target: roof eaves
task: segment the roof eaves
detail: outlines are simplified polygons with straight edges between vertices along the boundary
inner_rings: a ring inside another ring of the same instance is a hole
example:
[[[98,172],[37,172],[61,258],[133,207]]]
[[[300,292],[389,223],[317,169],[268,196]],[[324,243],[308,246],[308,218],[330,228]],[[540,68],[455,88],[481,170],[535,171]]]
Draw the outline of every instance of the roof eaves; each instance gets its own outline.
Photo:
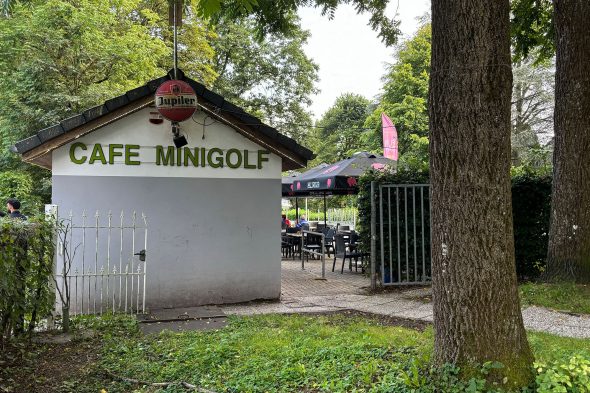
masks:
[[[36,134],[32,136],[20,141],[16,142],[14,146],[14,150],[16,150],[16,152],[21,154],[33,149],[36,147],[40,146],[42,143],[38,135]]]
[[[39,131],[35,136],[37,136],[41,143],[45,143],[47,141],[64,133],[65,132],[63,127],[61,123],[46,128]],[[37,146],[35,146],[30,147],[33,148]]]

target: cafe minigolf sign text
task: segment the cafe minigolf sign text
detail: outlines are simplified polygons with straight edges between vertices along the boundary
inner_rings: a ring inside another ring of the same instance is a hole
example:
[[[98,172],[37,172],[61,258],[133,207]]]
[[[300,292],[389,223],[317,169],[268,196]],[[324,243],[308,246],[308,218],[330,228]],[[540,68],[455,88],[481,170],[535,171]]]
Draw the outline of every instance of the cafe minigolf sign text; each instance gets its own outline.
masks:
[[[98,144],[90,145],[80,142],[71,144],[69,151],[70,161],[75,164],[104,165],[122,164],[131,166],[146,163],[154,164],[158,166],[185,166],[221,168],[227,167],[234,169],[238,168],[251,169],[262,169],[265,162],[269,161],[270,152],[265,150],[250,151],[236,148],[224,149],[219,148],[191,147],[176,148],[172,146],[164,146],[160,145],[144,149],[143,153],[141,145],[127,144],[110,144],[106,145]]]

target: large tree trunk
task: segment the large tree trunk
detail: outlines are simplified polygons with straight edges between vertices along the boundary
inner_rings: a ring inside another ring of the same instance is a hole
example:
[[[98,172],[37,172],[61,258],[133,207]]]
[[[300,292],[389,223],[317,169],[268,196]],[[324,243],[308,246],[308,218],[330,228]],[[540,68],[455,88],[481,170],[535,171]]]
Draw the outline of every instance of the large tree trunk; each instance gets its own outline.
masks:
[[[468,374],[471,365],[488,361],[500,361],[506,366],[490,376],[490,380],[502,380],[507,376],[509,386],[523,386],[531,382],[533,357],[528,344],[521,314],[516,279],[509,170],[511,153],[510,138],[511,131],[510,114],[512,81],[509,30],[509,0],[437,0],[432,2],[432,69],[430,79],[430,141],[433,287],[434,305],[435,346],[434,360],[439,364],[452,363],[463,366]]]
[[[551,280],[567,279],[590,284],[590,40],[588,36],[588,18],[590,18],[590,0],[554,0],[557,49],[556,64],[556,87],[554,121],[555,120],[554,172],[547,270],[547,278]]]

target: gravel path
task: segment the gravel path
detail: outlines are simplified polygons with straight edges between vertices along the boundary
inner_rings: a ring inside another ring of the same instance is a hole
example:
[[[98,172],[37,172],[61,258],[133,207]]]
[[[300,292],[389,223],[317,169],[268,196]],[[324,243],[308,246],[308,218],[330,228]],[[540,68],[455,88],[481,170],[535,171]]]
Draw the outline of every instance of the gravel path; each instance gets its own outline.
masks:
[[[270,313],[295,313],[336,311],[345,309],[390,316],[432,322],[433,318],[430,287],[400,291],[371,294],[367,293],[368,281],[360,274],[348,272],[344,274],[328,272],[326,281],[318,280],[320,270],[319,262],[306,264],[306,269],[302,271],[300,261],[283,261],[282,280],[282,294],[280,302],[255,302],[243,304],[220,306],[226,314],[246,315]],[[577,315],[558,312],[539,307],[529,307],[523,310],[523,316],[525,327],[530,330],[550,333],[562,336],[581,338],[590,338],[590,315]]]

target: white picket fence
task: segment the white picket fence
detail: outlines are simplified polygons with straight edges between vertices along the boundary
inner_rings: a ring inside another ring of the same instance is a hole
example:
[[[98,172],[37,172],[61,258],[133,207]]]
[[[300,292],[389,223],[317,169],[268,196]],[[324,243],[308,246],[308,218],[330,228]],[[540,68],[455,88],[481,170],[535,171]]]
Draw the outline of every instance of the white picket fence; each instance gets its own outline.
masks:
[[[83,210],[80,221],[71,211],[66,219],[59,219],[58,242],[58,254],[56,260],[56,283],[58,292],[69,295],[70,301],[70,315],[89,314],[102,314],[106,312],[145,313],[147,268],[146,260],[148,232],[147,219],[143,212],[139,218],[136,212],[126,216],[123,211],[115,218],[110,210],[104,217],[98,211],[91,217]],[[57,305],[56,310],[62,310],[64,305],[60,296],[56,296]]]

